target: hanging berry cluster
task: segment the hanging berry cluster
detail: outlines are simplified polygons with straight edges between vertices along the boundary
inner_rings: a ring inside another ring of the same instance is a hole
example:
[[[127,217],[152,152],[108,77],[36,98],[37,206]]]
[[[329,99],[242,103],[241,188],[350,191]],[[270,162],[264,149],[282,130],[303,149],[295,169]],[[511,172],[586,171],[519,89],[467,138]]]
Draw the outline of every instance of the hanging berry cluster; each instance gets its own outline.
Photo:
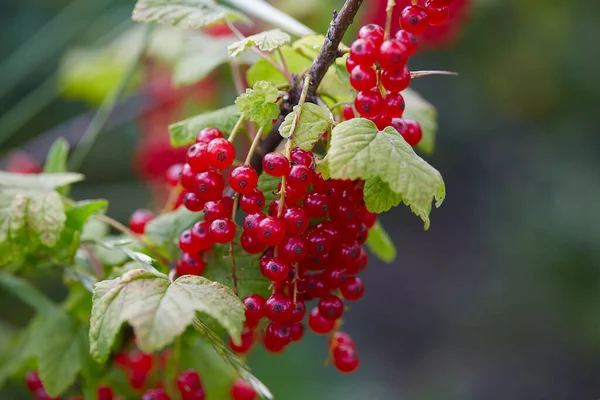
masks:
[[[429,27],[442,25],[448,18],[451,0],[427,0],[423,6],[418,5],[416,1],[403,9],[400,19],[401,29],[390,39],[383,28],[375,24],[364,25],[359,31],[357,39],[352,43],[345,66],[350,74],[350,83],[358,92],[353,105],[360,116],[372,120],[380,130],[390,126],[394,127],[410,146],[415,146],[421,141],[423,134],[419,123],[410,119],[402,119],[405,107],[404,97],[399,93],[409,87],[411,80],[411,72],[407,66],[408,59],[416,52],[418,46],[417,37]],[[344,119],[354,118],[354,112],[350,106],[344,109]]]

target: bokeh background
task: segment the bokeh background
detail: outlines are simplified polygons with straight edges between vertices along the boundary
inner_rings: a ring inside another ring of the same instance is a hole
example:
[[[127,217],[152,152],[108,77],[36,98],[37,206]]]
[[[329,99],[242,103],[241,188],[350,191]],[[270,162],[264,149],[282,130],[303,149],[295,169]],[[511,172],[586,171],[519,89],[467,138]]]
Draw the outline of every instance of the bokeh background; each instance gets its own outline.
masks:
[[[425,157],[443,174],[449,192],[442,208],[433,211],[430,231],[423,232],[421,221],[402,206],[380,217],[399,250],[398,260],[390,266],[372,259],[364,275],[367,292],[346,316],[344,328],[356,338],[362,365],[354,376],[342,376],[324,365],[326,339],[311,337],[279,357],[256,351],[249,360],[257,375],[274,391],[277,399],[470,400],[539,400],[596,399],[600,397],[600,213],[596,204],[600,196],[600,139],[596,115],[600,97],[600,46],[600,2],[593,0],[565,1],[539,0],[463,0],[462,16],[451,31],[432,38],[429,48],[411,59],[411,69],[442,69],[460,72],[458,77],[434,76],[417,80],[413,86],[438,108],[440,127],[435,155]],[[52,141],[62,135],[75,142],[86,128],[103,87],[87,87],[83,81],[73,90],[66,89],[57,71],[65,67],[65,56],[71,49],[106,45],[135,24],[128,21],[134,2],[119,0],[25,0],[0,2],[0,163],[5,169],[42,162]],[[109,198],[109,214],[125,222],[132,211],[142,206],[156,207],[157,188],[142,181],[160,174],[160,160],[173,156],[165,147],[166,125],[201,109],[229,103],[236,97],[227,69],[221,70],[190,95],[197,101],[157,121],[148,116],[149,110],[167,106],[151,94],[170,84],[159,70],[151,82],[120,105],[81,168],[88,179],[72,192],[76,198]],[[343,0],[272,1],[319,32],[325,32],[332,10],[341,6]],[[33,313],[8,294],[0,292],[0,348],[13,331],[27,322]],[[115,60],[93,59],[87,67],[97,68],[109,88],[119,73]],[[58,274],[35,278],[45,291],[59,299],[63,294]],[[0,392],[0,399],[28,399],[26,392],[14,385]],[[367,0],[361,21],[374,19],[383,1]]]

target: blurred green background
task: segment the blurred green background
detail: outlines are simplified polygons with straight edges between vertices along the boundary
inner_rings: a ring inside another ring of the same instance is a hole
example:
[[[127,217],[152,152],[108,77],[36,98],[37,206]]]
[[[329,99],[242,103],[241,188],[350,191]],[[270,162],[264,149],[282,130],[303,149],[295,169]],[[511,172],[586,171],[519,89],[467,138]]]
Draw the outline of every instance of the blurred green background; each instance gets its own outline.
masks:
[[[326,339],[312,336],[277,357],[257,351],[249,359],[254,371],[274,392],[277,399],[471,400],[594,399],[600,395],[600,214],[595,206],[600,195],[600,141],[595,114],[600,98],[600,48],[594,38],[600,38],[600,2],[593,0],[565,1],[541,0],[474,0],[455,42],[421,53],[411,59],[410,69],[442,69],[460,72],[458,77],[434,76],[417,80],[413,86],[438,108],[440,126],[436,153],[425,158],[443,174],[449,192],[443,207],[432,212],[432,228],[424,233],[419,219],[402,206],[380,217],[399,250],[398,262],[388,266],[372,258],[364,276],[368,291],[347,315],[344,328],[355,337],[362,365],[354,376],[342,376],[321,363],[326,357]],[[20,147],[40,162],[57,134],[76,140],[90,121],[90,105],[57,96],[57,71],[66,52],[73,47],[106,44],[135,24],[129,21],[133,1],[23,0],[0,2],[0,155],[4,164],[10,152]],[[117,110],[117,118],[99,138],[81,170],[89,178],[73,190],[75,198],[109,198],[111,215],[125,221],[133,209],[153,205],[147,185],[139,181],[134,160],[143,140],[138,120],[145,98],[137,94]],[[341,7],[343,0],[296,1],[280,0],[274,2],[317,31],[326,31],[332,9]],[[0,347],[13,330],[26,323],[32,312],[7,294],[0,292]],[[230,102],[235,96],[227,70],[210,77],[223,83],[205,102],[216,104]],[[37,282],[57,299],[64,295],[58,276],[37,277]],[[18,386],[11,386],[0,393],[2,399],[28,399]],[[366,0],[366,9],[371,12],[379,1]]]

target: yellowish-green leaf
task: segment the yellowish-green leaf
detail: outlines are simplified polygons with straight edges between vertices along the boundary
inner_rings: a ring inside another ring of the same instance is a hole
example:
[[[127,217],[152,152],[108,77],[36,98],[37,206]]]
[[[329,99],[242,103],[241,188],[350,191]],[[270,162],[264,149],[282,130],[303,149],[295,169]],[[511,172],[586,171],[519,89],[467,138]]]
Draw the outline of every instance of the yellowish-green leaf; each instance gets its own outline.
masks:
[[[232,105],[221,109],[201,114],[173,124],[169,126],[169,130],[171,139],[171,144],[175,147],[185,146],[195,142],[196,137],[200,130],[206,127],[213,127],[219,129],[227,136],[233,128],[241,115],[236,106]]]
[[[267,31],[261,32],[257,34],[249,36],[228,46],[229,56],[236,57],[251,47],[256,46],[262,51],[270,52],[290,42],[291,38],[288,34],[278,29],[273,29]]]
[[[373,227],[369,231],[366,243],[370,251],[383,261],[387,263],[392,263],[396,258],[397,253],[396,248],[390,237],[378,220]]]
[[[398,205],[402,202],[402,198],[401,194],[393,192],[390,188],[388,184],[383,182],[379,177],[373,177],[366,180],[364,188],[364,199],[366,208],[371,212],[380,213],[385,212]]]
[[[259,126],[266,126],[279,116],[280,110],[277,104],[275,104],[278,97],[278,92],[277,88],[267,81],[259,81],[254,84],[252,89],[246,89],[246,92],[238,97],[235,102],[238,110]]]
[[[294,147],[299,147],[305,150],[311,150],[315,144],[331,125],[331,120],[327,109],[311,103],[304,103],[301,109],[299,118],[292,137],[292,142]],[[294,118],[299,111],[298,106],[295,106],[293,112],[287,115],[284,121],[279,128],[280,135],[285,138],[290,138]]]

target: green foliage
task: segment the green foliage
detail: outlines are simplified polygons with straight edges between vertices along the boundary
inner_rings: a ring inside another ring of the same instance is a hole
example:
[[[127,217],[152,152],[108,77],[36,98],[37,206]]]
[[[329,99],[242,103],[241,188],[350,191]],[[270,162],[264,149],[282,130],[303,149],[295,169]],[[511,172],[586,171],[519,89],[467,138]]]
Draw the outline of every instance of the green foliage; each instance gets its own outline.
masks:
[[[49,173],[62,173],[67,172],[67,162],[69,151],[69,145],[67,141],[63,138],[59,138],[54,142],[47,155],[44,167],[44,172]]]
[[[175,210],[167,213],[161,214],[147,224],[145,231],[145,235],[154,243],[164,250],[174,259],[178,251],[178,239],[182,231],[188,228],[202,218],[202,214],[191,212],[182,206]]]
[[[17,189],[24,189],[34,191],[39,191],[50,190],[78,182],[84,179],[83,175],[76,173],[64,173],[42,174],[29,174],[9,173],[0,171],[0,188],[3,192],[8,190]]]
[[[169,126],[172,146],[177,147],[189,145],[195,142],[196,137],[200,130],[206,127],[213,127],[222,131],[226,137],[231,130],[232,130],[241,114],[236,106],[233,105],[213,111],[201,114],[173,124]]]
[[[257,188],[262,191],[265,197],[265,201],[264,210],[267,210],[270,203],[274,200],[278,198],[278,186],[281,181],[281,178],[271,176],[263,172],[259,177]]]
[[[370,212],[381,213],[389,210],[393,207],[398,206],[402,201],[402,194],[393,192],[388,184],[384,182],[378,177],[374,177],[366,180],[364,188],[364,199]]]
[[[431,202],[435,198],[436,206],[440,206],[445,196],[445,185],[439,172],[414,153],[413,149],[393,128],[389,127],[380,132],[372,121],[356,118],[339,124],[333,129],[327,161],[331,177],[337,179],[362,179],[368,181],[373,178],[377,178],[387,185],[392,192],[401,195],[403,202],[424,221],[425,230],[429,227],[429,214],[431,210]],[[370,196],[365,199],[367,208],[371,210],[384,208],[379,202],[373,203],[372,199],[377,196]],[[397,200],[392,196],[388,196],[393,200]]]
[[[206,314],[220,323],[235,341],[239,341],[244,319],[244,308],[242,302],[231,290],[220,284],[199,276],[183,276],[171,283],[167,276],[139,269],[128,271],[120,278],[99,282],[94,289],[90,336],[90,351],[93,358],[100,362],[105,362],[109,355],[117,334],[123,323],[127,322],[133,327],[140,350],[147,352],[158,351],[168,345],[190,325],[198,312]]]
[[[311,150],[315,144],[331,125],[331,121],[329,111],[323,107],[310,103],[304,103],[299,111],[299,106],[295,106],[293,112],[287,115],[279,129],[280,135],[285,138],[289,138],[292,133],[291,131],[294,119],[299,112],[300,114],[293,134],[292,141],[294,147],[299,147],[306,150]]]
[[[176,85],[191,85],[200,81],[210,74],[215,68],[229,61],[229,56],[226,47],[232,43],[232,39],[228,37],[222,38],[199,34],[187,39],[186,43],[182,52],[182,56],[178,59],[174,66],[173,75],[173,80]]]
[[[406,89],[402,94],[406,103],[406,107],[403,118],[412,119],[416,120],[421,126],[423,134],[422,140],[417,144],[417,148],[427,154],[432,154],[435,149],[435,143],[437,128],[437,112],[434,106],[422,98],[418,93],[411,89]]]
[[[251,47],[256,46],[262,51],[272,51],[280,47],[285,44],[290,42],[291,38],[288,34],[278,29],[273,29],[267,31],[261,32],[257,34],[249,36],[228,46],[229,56],[236,57]]]
[[[248,117],[252,121],[259,126],[265,126],[269,124],[278,117],[280,112],[279,107],[276,103],[278,96],[278,92],[277,88],[267,81],[259,81],[254,84],[252,89],[246,89],[246,93],[242,94],[236,99],[235,103],[239,111]]]
[[[28,282],[22,278],[6,273],[2,273],[0,276],[0,286],[9,292],[36,311],[43,314],[49,314],[56,310],[56,305],[43,294]]]
[[[377,221],[373,227],[369,231],[366,244],[373,253],[384,262],[391,263],[396,259],[397,253],[395,245],[379,221]]]
[[[247,75],[248,84],[252,85],[259,81],[267,81],[277,86],[282,85],[289,84],[285,76],[276,68],[266,60],[260,59],[248,70]],[[290,73],[300,74],[311,66],[311,61],[288,46],[281,46],[280,50],[284,57]],[[278,51],[270,56],[276,62],[281,64],[281,59]]]
[[[214,0],[138,0],[133,11],[132,19],[139,22],[157,22],[177,28],[186,29],[195,29],[215,24],[227,19],[233,21],[250,22],[245,16],[229,8],[219,5]]]
[[[2,350],[0,357],[0,388],[3,387],[7,380],[16,375],[23,375],[26,371],[33,363],[35,349],[33,345],[34,334],[35,328],[38,324],[39,317],[34,317],[27,327],[15,333],[7,344]]]

